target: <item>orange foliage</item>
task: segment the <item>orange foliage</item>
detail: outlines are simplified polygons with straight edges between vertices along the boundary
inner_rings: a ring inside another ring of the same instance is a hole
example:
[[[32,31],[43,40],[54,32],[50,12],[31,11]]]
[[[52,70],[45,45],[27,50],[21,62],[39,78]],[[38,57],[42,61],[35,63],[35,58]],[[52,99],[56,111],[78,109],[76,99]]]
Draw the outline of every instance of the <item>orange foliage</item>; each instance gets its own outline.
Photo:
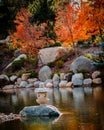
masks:
[[[16,20],[14,21],[17,25],[16,28],[16,32],[14,32],[11,36],[12,42],[13,40],[13,45],[18,48],[19,48],[24,52],[30,55],[34,55],[38,53],[39,49],[44,47],[47,44],[49,44],[49,40],[51,40],[45,36],[44,35],[45,29],[47,25],[48,24],[44,23],[39,26],[35,25],[37,24],[32,25],[29,21],[29,17],[32,15],[25,9],[23,8],[19,11],[21,12],[18,12],[16,16]]]
[[[54,27],[56,34],[58,42],[59,41],[65,42],[64,44],[65,46],[72,43],[76,42],[81,39],[85,40],[89,39],[92,35],[100,34],[102,37],[102,33],[104,33],[104,0],[91,0],[87,2],[82,2],[80,7],[77,2],[76,2],[72,4],[68,4],[66,9],[62,10],[58,10],[56,20],[55,29]]]
[[[71,44],[72,43],[78,39],[78,37],[76,37],[78,32],[77,29],[78,29],[78,25],[76,24],[77,16],[76,18],[78,11],[78,3],[74,3],[71,5],[72,4],[68,4],[66,9],[65,10],[61,10],[57,12],[56,23],[56,25],[54,29],[55,29],[56,34],[59,41],[66,41],[66,42]]]

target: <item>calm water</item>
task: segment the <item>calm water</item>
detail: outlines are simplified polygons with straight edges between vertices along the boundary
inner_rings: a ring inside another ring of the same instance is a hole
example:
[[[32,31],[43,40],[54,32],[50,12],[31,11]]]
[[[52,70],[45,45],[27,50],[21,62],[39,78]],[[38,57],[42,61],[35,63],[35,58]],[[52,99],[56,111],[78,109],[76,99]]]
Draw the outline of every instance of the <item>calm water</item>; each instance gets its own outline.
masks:
[[[49,89],[48,95],[49,99],[50,99],[48,104],[56,106],[62,113],[62,114],[59,118],[55,119],[50,118],[35,118],[31,120],[25,121],[19,120],[11,121],[0,124],[0,130],[104,130],[104,88],[98,86],[98,87],[91,89],[93,88],[74,88],[73,90],[68,88],[66,89]],[[27,89],[24,89],[16,91],[15,90],[7,92],[0,92],[0,110],[1,114],[2,112],[7,114],[12,112],[15,113],[19,113],[19,112],[24,106],[37,105],[38,105],[35,100],[36,100],[36,95],[34,91],[35,90]]]

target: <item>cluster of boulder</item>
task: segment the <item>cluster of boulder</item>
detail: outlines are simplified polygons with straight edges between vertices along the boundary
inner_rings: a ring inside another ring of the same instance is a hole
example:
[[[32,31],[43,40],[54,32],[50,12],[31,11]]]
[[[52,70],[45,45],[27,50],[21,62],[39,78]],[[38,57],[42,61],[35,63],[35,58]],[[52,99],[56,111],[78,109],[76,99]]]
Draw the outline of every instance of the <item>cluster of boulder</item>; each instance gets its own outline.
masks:
[[[95,84],[100,84],[102,83],[102,79],[100,78],[101,74],[101,72],[99,71],[95,71],[90,75],[88,76],[90,77],[85,78],[84,74],[82,73],[71,73],[73,72],[67,73],[62,73],[58,74],[54,73],[53,77],[52,74],[52,72],[50,68],[51,67],[45,66],[43,66],[40,70],[38,74],[38,78],[29,78],[30,73],[26,73],[21,76],[21,78],[19,78],[15,75],[14,75],[10,77],[7,77],[9,76],[3,74],[1,75],[0,76],[0,84],[4,85],[2,89],[5,90],[5,89],[18,88],[27,88],[32,87],[36,88],[41,87],[48,87],[46,88],[54,87],[58,87],[60,88],[65,87],[69,87],[85,85],[91,85],[92,83]],[[10,84],[11,83],[13,84]],[[5,85],[6,84],[8,85]]]
[[[7,115],[3,113],[1,113],[0,116],[0,123],[6,122],[7,121],[20,119],[20,115],[19,114],[15,114],[11,113],[8,115]]]

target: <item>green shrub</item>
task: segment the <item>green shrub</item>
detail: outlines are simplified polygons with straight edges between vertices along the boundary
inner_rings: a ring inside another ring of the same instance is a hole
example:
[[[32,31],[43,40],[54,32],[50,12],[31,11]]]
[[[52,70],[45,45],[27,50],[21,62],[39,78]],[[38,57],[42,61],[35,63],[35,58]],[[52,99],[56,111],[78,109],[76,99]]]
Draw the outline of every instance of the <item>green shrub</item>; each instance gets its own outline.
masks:
[[[84,44],[79,48],[84,49],[86,49],[90,47],[90,45],[88,44]]]
[[[55,62],[51,62],[47,64],[49,65],[48,66],[52,68],[53,67],[55,67]]]
[[[56,69],[62,68],[64,64],[65,63],[61,60],[57,60],[59,61],[56,61],[55,66],[56,64]]]
[[[78,73],[84,73],[82,74],[88,73],[88,70],[82,69],[81,70],[77,70]]]
[[[14,61],[12,65],[12,71],[15,71],[21,69],[21,67],[24,67],[24,62],[21,58],[21,60]]]
[[[64,62],[66,62],[68,58],[67,56],[64,56],[59,59],[62,60]]]
[[[91,60],[93,59],[93,56],[89,53],[85,53],[84,56]]]
[[[26,74],[26,70],[24,68],[22,71],[21,69],[18,73],[18,77],[21,77],[25,72]]]
[[[38,56],[29,56],[26,61],[26,62],[34,65],[34,67],[37,67],[38,63]]]
[[[34,78],[38,77],[38,73],[34,70],[31,70],[27,72],[30,73],[30,77],[29,75],[30,78]]]
[[[92,61],[93,60],[95,62],[100,63],[104,63],[104,53],[96,53],[93,57]]]

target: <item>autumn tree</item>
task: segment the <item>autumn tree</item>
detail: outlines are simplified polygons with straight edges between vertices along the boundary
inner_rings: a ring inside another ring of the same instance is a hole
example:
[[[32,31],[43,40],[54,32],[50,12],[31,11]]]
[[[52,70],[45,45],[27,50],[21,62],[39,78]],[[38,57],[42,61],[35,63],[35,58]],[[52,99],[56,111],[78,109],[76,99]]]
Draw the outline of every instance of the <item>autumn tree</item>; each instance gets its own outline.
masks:
[[[88,40],[92,35],[96,35],[95,36],[99,34],[102,40],[103,40],[104,28],[104,0],[92,0],[85,2],[81,1],[81,4],[79,4],[75,2],[72,3],[67,5],[67,9],[61,10],[58,11],[56,19],[56,23],[55,30],[58,40],[62,41],[68,44],[76,42],[81,39],[86,40]]]
[[[16,32],[14,32],[11,36],[13,43],[14,46],[21,49],[21,50],[29,55],[36,55],[38,52],[40,48],[42,48],[48,44],[54,42],[44,35],[45,33],[45,29],[47,25],[46,23],[42,23],[41,25],[38,25],[34,23],[33,25],[29,22],[29,18],[31,15],[31,13],[26,9],[22,8],[17,14],[16,16],[16,20],[14,21],[16,25]]]
[[[98,0],[94,1],[94,0],[93,1],[85,2],[83,2],[81,8],[80,6],[80,10],[81,10],[77,20],[79,24],[80,26],[81,24],[80,30],[80,34],[83,34],[83,36],[80,37],[84,38],[84,36],[88,39],[89,38],[92,36],[95,36],[99,34],[102,40],[103,40],[103,37],[102,36],[104,32],[104,21],[103,23],[104,19],[104,4],[102,3],[103,1],[100,2],[100,1],[97,3]]]
[[[58,10],[57,14],[56,21],[55,31],[58,39],[57,40],[64,42],[65,40],[65,43],[72,44],[70,43],[74,44],[78,38],[77,36],[78,32],[78,25],[76,23],[77,19],[78,7],[78,3],[76,2],[72,4],[69,4],[68,2],[66,9],[62,10]]]
[[[99,34],[101,38],[102,41],[104,41],[104,36],[103,38],[104,30],[104,0],[90,0],[89,3],[89,8],[91,8],[92,9],[89,14],[89,23],[91,24],[91,28],[92,26],[95,28],[92,29],[92,33],[95,33],[96,31],[96,34]]]

